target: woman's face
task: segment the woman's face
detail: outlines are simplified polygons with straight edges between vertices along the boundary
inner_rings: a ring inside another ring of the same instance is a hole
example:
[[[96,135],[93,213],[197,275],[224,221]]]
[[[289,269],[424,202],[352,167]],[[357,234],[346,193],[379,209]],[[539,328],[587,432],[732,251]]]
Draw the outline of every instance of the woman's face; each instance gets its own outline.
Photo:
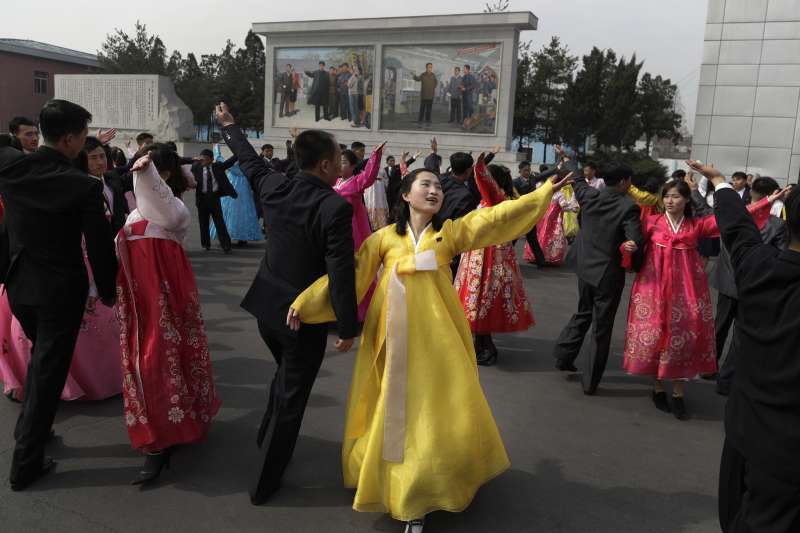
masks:
[[[88,173],[93,176],[98,177],[102,177],[108,169],[106,154],[102,147],[96,147],[95,149],[87,153],[88,167]]]
[[[678,191],[677,188],[672,188],[666,192],[663,198],[665,207],[668,213],[675,216],[683,215],[687,201]]]
[[[418,175],[413,183],[409,192],[403,194],[403,199],[408,202],[411,210],[430,215],[437,214],[441,208],[443,199],[443,194],[441,185],[439,179],[435,174],[428,172],[423,172]]]
[[[341,155],[341,174],[343,178],[350,178],[353,173],[354,165],[351,165],[349,160],[345,155]]]

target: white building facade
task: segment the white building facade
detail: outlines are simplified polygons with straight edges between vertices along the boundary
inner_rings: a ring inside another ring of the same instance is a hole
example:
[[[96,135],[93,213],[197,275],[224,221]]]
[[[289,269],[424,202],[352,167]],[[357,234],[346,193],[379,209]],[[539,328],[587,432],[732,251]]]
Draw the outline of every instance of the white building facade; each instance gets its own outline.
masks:
[[[709,0],[693,142],[692,157],[715,164],[727,176],[738,170],[774,177],[781,183],[797,183],[800,175],[800,0]]]

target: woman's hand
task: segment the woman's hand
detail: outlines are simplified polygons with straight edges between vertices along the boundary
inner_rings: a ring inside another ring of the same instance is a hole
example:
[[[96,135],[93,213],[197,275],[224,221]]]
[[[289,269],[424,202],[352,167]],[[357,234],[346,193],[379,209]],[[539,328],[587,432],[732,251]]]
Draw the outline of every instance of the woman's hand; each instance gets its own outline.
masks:
[[[557,173],[549,178],[548,179],[551,183],[553,187],[553,191],[555,192],[560,190],[564,187],[573,183],[574,183],[573,174],[575,173],[571,172],[565,176],[560,178]]]
[[[387,141],[383,141],[383,142],[379,144],[374,147],[373,152],[377,152],[382,151],[387,143]]]
[[[625,251],[629,253],[635,253],[638,249],[638,248],[637,244],[633,241],[625,241],[622,246]]]
[[[785,200],[786,196],[790,193],[793,188],[791,185],[776,191],[768,196],[768,202],[771,204],[779,200]]]
[[[136,160],[131,168],[132,172],[142,171],[147,169],[151,162],[149,152],[147,154],[141,157]]]
[[[724,176],[712,165],[706,165],[698,160],[687,160],[686,163],[691,169],[697,171],[708,179],[715,187],[720,184],[725,182]]]
[[[299,330],[301,325],[299,312],[294,309],[290,308],[288,312],[287,317],[286,323],[290,330],[295,331]]]
[[[106,145],[110,142],[115,138],[117,133],[117,129],[114,128],[104,131],[101,129],[98,130],[96,137],[101,144]]]
[[[690,189],[694,191],[698,190],[699,186],[698,182],[694,180],[694,173],[690,171],[685,177],[685,181],[690,188]]]

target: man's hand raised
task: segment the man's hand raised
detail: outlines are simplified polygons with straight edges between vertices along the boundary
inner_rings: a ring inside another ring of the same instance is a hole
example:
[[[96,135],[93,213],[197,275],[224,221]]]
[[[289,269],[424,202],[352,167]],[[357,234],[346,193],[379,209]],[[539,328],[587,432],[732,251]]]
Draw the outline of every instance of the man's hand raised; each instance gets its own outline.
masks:
[[[564,187],[573,183],[574,181],[573,177],[574,173],[570,172],[565,176],[561,178],[556,174],[550,177],[549,180],[552,184],[554,192],[558,191]]]
[[[235,122],[234,118],[225,102],[219,102],[215,107],[215,112],[216,118],[220,125],[224,127],[234,124]]]

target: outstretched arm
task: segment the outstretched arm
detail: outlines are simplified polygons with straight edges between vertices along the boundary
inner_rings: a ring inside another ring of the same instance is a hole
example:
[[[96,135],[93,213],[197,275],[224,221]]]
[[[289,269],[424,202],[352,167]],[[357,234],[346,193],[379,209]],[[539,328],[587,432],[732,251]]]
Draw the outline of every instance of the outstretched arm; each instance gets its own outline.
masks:
[[[481,196],[481,198],[485,205],[492,206],[496,205],[506,200],[505,194],[489,173],[486,163],[483,162],[475,165],[474,171],[475,175],[475,181]]]
[[[343,196],[352,196],[361,194],[368,188],[373,185],[378,175],[384,146],[385,142],[374,149],[363,171],[337,186],[336,189],[339,194]]]
[[[248,179],[253,189],[260,195],[264,180],[274,172],[255,151],[240,128],[235,124],[234,119],[225,103],[221,101],[216,107],[216,117],[222,127],[223,137],[239,163],[243,173]],[[224,163],[228,164],[229,160]]]

